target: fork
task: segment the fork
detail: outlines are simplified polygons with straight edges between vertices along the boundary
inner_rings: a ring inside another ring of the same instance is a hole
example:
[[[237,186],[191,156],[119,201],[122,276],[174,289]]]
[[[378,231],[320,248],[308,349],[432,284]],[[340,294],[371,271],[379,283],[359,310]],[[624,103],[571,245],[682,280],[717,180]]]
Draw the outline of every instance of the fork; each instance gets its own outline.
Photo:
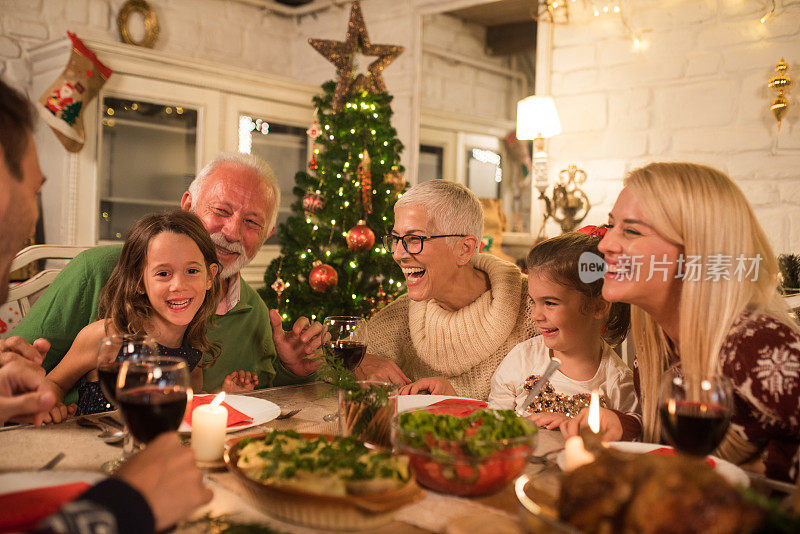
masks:
[[[281,420],[290,418],[292,417],[301,411],[301,409],[296,409],[285,413],[281,413],[280,415],[276,417],[277,420]]]

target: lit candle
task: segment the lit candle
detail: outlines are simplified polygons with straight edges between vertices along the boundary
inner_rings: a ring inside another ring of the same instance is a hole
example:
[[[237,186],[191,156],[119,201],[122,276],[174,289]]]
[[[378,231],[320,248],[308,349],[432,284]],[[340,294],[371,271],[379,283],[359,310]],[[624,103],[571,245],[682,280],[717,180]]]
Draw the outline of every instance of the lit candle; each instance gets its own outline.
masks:
[[[599,392],[596,390],[592,392],[591,397],[588,415],[588,424],[591,432],[581,432],[581,435],[571,437],[566,440],[565,445],[565,470],[570,471],[595,460],[595,456],[592,451],[596,452],[598,447],[602,446],[599,436],[600,426],[599,401]],[[590,450],[586,450],[588,445]]]
[[[571,471],[586,464],[592,463],[595,459],[593,454],[586,450],[582,437],[578,435],[579,436],[572,436],[565,441],[565,471]]]
[[[210,404],[198,406],[192,413],[191,424],[192,428],[191,443],[197,460],[207,462],[219,460],[223,454],[228,414],[227,409],[221,405],[226,394],[222,391],[214,398]]]

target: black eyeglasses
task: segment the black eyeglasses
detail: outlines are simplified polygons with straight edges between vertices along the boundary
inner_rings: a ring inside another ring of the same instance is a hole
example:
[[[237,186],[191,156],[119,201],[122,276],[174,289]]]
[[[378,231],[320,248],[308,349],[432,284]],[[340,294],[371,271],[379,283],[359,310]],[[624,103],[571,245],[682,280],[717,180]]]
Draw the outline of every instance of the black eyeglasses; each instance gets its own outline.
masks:
[[[401,236],[393,234],[388,234],[383,236],[383,245],[390,253],[394,253],[396,247],[398,242],[402,242],[403,247],[407,253],[414,255],[422,252],[424,242],[427,240],[444,237],[466,237],[467,234],[450,234],[427,236],[423,236],[412,234],[408,234]]]

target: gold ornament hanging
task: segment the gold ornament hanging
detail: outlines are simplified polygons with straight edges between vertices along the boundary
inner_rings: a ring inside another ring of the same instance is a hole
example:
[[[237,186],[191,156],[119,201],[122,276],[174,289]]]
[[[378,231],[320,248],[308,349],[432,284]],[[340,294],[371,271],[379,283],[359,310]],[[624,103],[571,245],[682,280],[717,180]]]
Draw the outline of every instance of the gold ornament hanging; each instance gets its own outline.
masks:
[[[328,60],[336,66],[337,70],[338,80],[333,99],[332,108],[335,113],[341,111],[346,96],[352,92],[360,90],[366,90],[372,93],[387,92],[382,76],[382,70],[392,62],[404,51],[404,47],[397,45],[371,44],[369,38],[360,5],[359,1],[354,1],[352,5],[347,34],[345,41],[338,41],[309,38],[309,44]],[[377,56],[376,60],[371,63],[367,69],[368,75],[359,74],[353,78],[354,65],[353,57],[361,49],[363,56]]]
[[[792,85],[792,78],[786,75],[788,69],[788,65],[782,57],[776,65],[775,70],[778,74],[769,80],[768,86],[776,91],[777,95],[773,101],[770,107],[778,123],[778,130],[780,131],[781,122],[789,107],[789,102],[785,95],[785,91],[788,91]]]

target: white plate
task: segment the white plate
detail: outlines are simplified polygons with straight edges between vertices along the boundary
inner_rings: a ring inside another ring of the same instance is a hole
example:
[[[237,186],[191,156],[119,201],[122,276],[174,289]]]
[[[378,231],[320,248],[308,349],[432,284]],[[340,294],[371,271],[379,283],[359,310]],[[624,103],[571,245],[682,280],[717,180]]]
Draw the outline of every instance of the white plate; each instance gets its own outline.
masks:
[[[398,396],[398,412],[421,408],[431,405],[444,400],[453,399],[469,401],[474,402],[476,399],[444,395],[421,395],[402,395]]]
[[[739,485],[747,487],[750,485],[750,480],[746,473],[736,465],[715,456],[709,456],[715,463],[715,471],[733,485]],[[660,448],[673,448],[666,445],[649,443],[632,442],[624,441],[608,442],[609,447],[625,452],[641,454],[647,453]],[[563,472],[565,465],[565,454],[563,450],[558,453],[556,461],[559,467]]]
[[[227,429],[228,433],[250,428],[270,421],[276,418],[280,413],[280,407],[276,404],[267,400],[257,398],[248,396],[236,395],[226,395],[224,401],[233,408],[253,419],[253,423],[229,427]],[[191,426],[184,421],[177,431],[187,433],[191,432]],[[200,398],[214,395],[195,395]]]
[[[15,472],[0,474],[0,495],[28,490],[78,482],[83,482],[92,485],[107,477],[99,473],[80,471],[50,471],[37,471]]]

